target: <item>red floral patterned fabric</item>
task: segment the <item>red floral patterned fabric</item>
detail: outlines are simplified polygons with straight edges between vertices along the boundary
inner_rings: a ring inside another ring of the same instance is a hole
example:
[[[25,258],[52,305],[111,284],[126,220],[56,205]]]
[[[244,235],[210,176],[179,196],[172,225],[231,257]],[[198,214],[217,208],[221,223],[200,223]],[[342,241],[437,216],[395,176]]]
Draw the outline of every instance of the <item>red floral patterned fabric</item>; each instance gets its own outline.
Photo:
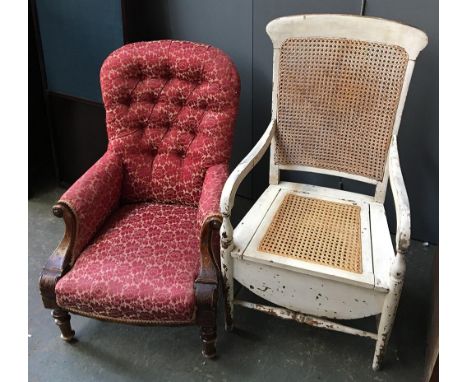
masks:
[[[220,199],[223,187],[229,175],[229,168],[227,164],[219,164],[209,168],[206,174],[201,196],[200,198],[197,217],[197,222],[201,229],[205,219],[211,215],[220,213]]]
[[[184,204],[196,206],[199,200],[206,170],[211,166],[222,163],[228,163],[240,89],[237,71],[228,57],[216,48],[205,45],[179,41],[139,42],[125,46],[111,54],[105,61],[101,70],[101,82],[104,104],[106,108],[109,149],[122,156],[125,172],[122,197],[126,201],[153,201]]]
[[[69,273],[59,281],[56,287],[57,303],[64,308],[98,317],[104,317],[127,321],[144,321],[174,323],[186,323],[194,321],[195,301],[193,283],[199,271],[199,252],[198,247],[199,233],[196,223],[197,209],[193,207],[150,203],[127,204],[118,209],[105,224],[99,234],[83,252]]]
[[[101,70],[101,83],[109,142],[107,153],[62,196],[61,202],[68,204],[76,213],[78,228],[74,257],[78,259],[72,269],[57,283],[56,292],[58,304],[66,309],[94,316],[119,320],[176,323],[192,322],[194,314],[194,298],[193,283],[199,271],[199,242],[200,226],[206,217],[218,211],[220,194],[227,175],[234,126],[238,108],[240,85],[237,70],[227,55],[212,46],[181,41],[164,41],[132,43],[115,51],[105,61]]]
[[[73,251],[73,260],[77,257],[107,217],[108,217],[118,204],[120,198],[123,175],[123,171],[120,158],[114,153],[108,150],[101,159],[97,162],[79,179],[70,187],[60,199],[59,202],[67,204],[72,209],[76,216],[77,222],[77,239]]]

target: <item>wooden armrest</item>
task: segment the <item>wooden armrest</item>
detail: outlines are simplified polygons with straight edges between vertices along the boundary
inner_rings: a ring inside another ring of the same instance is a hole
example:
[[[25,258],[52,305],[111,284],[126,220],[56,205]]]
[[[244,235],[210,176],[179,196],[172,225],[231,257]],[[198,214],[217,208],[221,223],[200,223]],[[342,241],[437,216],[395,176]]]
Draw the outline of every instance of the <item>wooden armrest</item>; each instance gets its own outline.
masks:
[[[220,209],[223,216],[229,217],[234,204],[235,195],[240,184],[248,174],[263,156],[269,146],[274,134],[276,126],[276,119],[273,119],[268,126],[265,132],[261,138],[245,158],[244,158],[230,175],[225,184],[221,196]]]
[[[75,182],[60,198],[59,203],[68,205],[73,212],[76,218],[76,234],[71,262],[73,263],[102,225],[108,216],[110,216],[119,204],[121,193],[124,172],[121,157],[113,151],[108,151]]]
[[[55,287],[59,279],[69,270],[72,257],[72,252],[76,237],[76,218],[71,208],[67,205],[60,202],[53,207],[53,214],[59,218],[63,218],[66,226],[64,235],[62,240],[48,260],[41,273],[39,281],[39,286],[44,306],[51,309],[57,308],[55,291]]]
[[[401,170],[396,138],[394,135],[390,144],[389,157],[389,172],[390,184],[394,200],[397,220],[396,245],[396,249],[398,253],[404,253],[408,250],[410,243],[411,228],[410,213],[410,205]]]
[[[200,248],[201,259],[200,264],[200,272],[194,284],[196,303],[197,307],[196,314],[196,321],[202,327],[215,325],[216,321],[216,311],[218,295],[218,283],[221,278],[219,248],[213,248],[213,234],[220,229],[222,218],[220,214],[215,214],[206,218],[203,225],[201,233]]]
[[[200,272],[195,282],[195,283],[212,284],[217,284],[221,274],[220,269],[219,248],[213,248],[213,235],[220,230],[222,219],[221,214],[215,214],[206,218],[201,231],[200,248],[201,259],[200,260]]]

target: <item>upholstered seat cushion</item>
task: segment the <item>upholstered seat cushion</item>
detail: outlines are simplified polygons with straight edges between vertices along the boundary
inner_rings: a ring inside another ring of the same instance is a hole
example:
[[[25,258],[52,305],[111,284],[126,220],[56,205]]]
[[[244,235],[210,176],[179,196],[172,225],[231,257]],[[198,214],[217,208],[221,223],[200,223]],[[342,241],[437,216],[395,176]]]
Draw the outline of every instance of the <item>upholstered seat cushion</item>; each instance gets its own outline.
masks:
[[[124,322],[144,323],[157,322],[172,324],[193,322],[195,315],[194,281],[199,271],[199,228],[197,224],[197,208],[179,205],[148,203],[123,205],[110,217],[101,230],[81,254],[70,272],[57,282],[56,291],[58,305],[71,311],[98,318],[108,318]]]

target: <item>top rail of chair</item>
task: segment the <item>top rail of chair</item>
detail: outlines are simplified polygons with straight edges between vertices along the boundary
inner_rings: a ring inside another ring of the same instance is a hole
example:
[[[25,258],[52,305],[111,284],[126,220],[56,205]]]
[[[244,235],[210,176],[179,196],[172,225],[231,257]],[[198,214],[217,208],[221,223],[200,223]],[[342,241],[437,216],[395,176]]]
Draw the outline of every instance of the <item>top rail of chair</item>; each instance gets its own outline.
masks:
[[[415,60],[422,49],[427,45],[428,41],[427,35],[422,31],[414,27],[410,26],[394,21],[373,17],[338,14],[307,14],[303,15],[298,15],[282,17],[273,20],[268,23],[266,30],[272,41],[275,49],[280,48],[282,44],[286,39],[293,38],[305,38],[309,37],[326,38],[346,38],[401,46],[407,51],[410,59]]]

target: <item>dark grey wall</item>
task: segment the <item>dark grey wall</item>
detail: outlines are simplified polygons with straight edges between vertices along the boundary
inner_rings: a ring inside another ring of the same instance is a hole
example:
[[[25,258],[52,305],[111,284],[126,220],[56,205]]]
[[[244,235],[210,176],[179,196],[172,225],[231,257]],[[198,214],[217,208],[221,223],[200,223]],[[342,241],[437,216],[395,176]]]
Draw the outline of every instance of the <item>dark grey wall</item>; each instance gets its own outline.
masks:
[[[37,11],[41,36],[43,55],[47,80],[47,90],[94,101],[101,102],[101,93],[99,83],[99,72],[103,61],[109,53],[123,45],[123,40],[121,6],[120,0],[35,0]]]
[[[402,169],[410,200],[412,214],[412,227],[413,237],[434,243],[438,243],[439,200],[438,180],[439,174],[438,144],[439,140],[438,118],[438,92],[439,74],[438,57],[439,51],[438,28],[438,0],[395,0],[391,1],[377,0],[369,0],[366,14],[400,21],[419,28],[428,33],[429,45],[421,52],[416,64],[402,120],[398,139]],[[391,219],[394,220],[394,213],[389,213]],[[389,201],[387,197],[387,206],[390,206]],[[393,207],[386,210],[393,211]]]

